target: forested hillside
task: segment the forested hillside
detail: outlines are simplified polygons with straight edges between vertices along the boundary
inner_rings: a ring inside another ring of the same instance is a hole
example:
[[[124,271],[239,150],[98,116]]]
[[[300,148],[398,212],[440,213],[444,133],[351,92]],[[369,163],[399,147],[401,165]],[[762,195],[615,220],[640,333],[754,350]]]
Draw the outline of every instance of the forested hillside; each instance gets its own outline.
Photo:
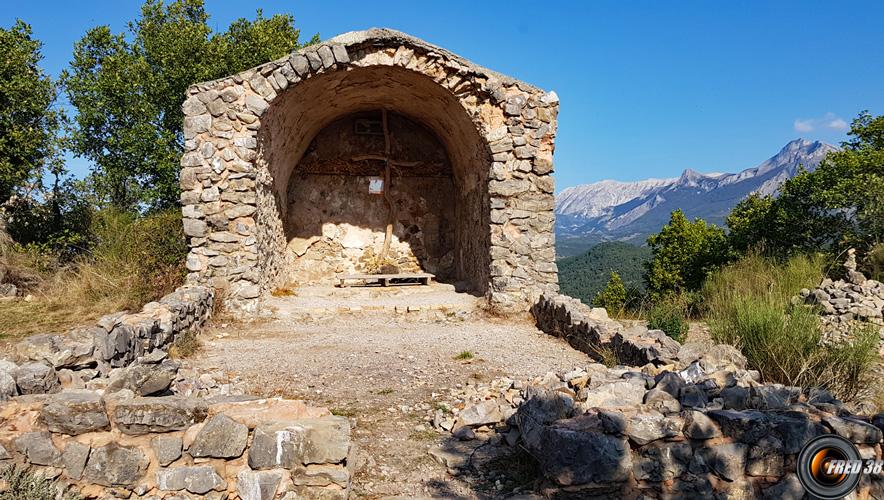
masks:
[[[590,304],[597,293],[603,290],[613,270],[619,274],[627,288],[635,287],[644,291],[644,284],[642,276],[644,271],[643,264],[650,260],[651,252],[649,248],[636,246],[621,242],[604,242],[595,246],[585,253],[575,256],[562,259],[558,262],[560,285],[563,293],[579,299],[585,303]]]

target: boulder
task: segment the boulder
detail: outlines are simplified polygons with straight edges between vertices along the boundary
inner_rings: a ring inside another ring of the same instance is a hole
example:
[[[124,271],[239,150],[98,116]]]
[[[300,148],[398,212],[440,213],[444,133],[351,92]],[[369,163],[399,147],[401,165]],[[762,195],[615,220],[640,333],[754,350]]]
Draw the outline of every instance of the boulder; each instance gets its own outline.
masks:
[[[706,372],[712,372],[722,370],[734,371],[746,369],[747,361],[745,357],[738,349],[733,346],[725,344],[717,344],[710,347],[701,357],[701,363]]]
[[[635,326],[624,331],[615,333],[612,339],[612,347],[622,362],[637,366],[641,366],[649,363],[660,364],[666,364],[677,358],[680,347],[680,344],[660,330],[650,330],[642,326]]]
[[[149,460],[139,448],[123,446],[113,443],[92,449],[83,473],[85,480],[107,487],[120,486],[131,486],[137,484],[144,474],[149,464]]]
[[[722,432],[725,437],[729,437],[745,443],[755,443],[770,432],[773,424],[765,414],[758,411],[750,410],[743,411],[727,410],[712,410],[707,412],[707,416],[717,423]]]
[[[677,399],[667,392],[656,387],[646,392],[643,399],[643,403],[647,406],[665,414],[670,413],[677,413],[681,411],[681,405]]]
[[[145,434],[153,432],[166,432],[184,430],[194,424],[204,420],[207,413],[207,405],[201,399],[175,396],[166,396],[162,397],[141,397],[121,402],[113,409],[112,420],[113,424],[125,434],[136,435]]]
[[[40,362],[30,362],[22,365],[16,368],[13,375],[20,394],[43,394],[59,392],[61,389],[60,383],[56,372],[52,367]]]
[[[324,464],[312,464],[305,467],[299,467],[291,471],[292,482],[296,485],[301,486],[312,486],[323,487],[331,485],[336,485],[344,488],[348,488],[350,484],[350,474],[345,466],[337,464],[332,465]]]
[[[712,446],[698,448],[694,450],[695,457],[691,464],[691,472],[702,473],[709,471],[728,481],[735,481],[743,476],[746,464],[747,445],[743,443],[725,443]]]
[[[55,466],[59,464],[61,456],[60,452],[53,443],[49,432],[26,432],[15,439],[15,446],[18,451],[24,455],[29,463],[37,465],[51,466]]]
[[[777,483],[762,491],[762,498],[766,500],[801,500],[806,498],[806,493],[800,481],[795,473],[789,473]]]
[[[51,432],[75,435],[109,429],[109,422],[104,403],[99,395],[93,391],[83,390],[72,390],[53,395],[48,399],[42,408],[40,418]]]
[[[801,389],[797,387],[790,387],[779,384],[766,384],[768,385],[750,387],[750,407],[765,410],[775,410],[784,408],[797,402],[801,394]]]
[[[544,433],[544,428],[556,421],[570,416],[573,410],[573,400],[557,392],[530,386],[526,392],[526,402],[519,406],[514,419],[518,426],[523,440],[529,449],[540,446]]]
[[[237,481],[236,488],[241,500],[274,500],[277,489],[283,477],[283,472],[278,470],[270,471],[254,471],[247,469],[243,469],[237,475]]]
[[[211,402],[207,413],[209,418],[222,413],[234,420],[243,424],[251,430],[261,424],[282,421],[287,421],[304,418],[318,418],[332,415],[327,408],[308,407],[303,401],[272,398],[274,399],[263,399],[239,401],[229,401]]]
[[[537,457],[544,475],[562,486],[569,486],[590,483],[605,483],[626,481],[633,467],[630,447],[625,439],[595,431],[581,429],[580,418],[559,421],[551,425],[543,427],[542,436],[529,450],[533,456]]]
[[[156,365],[135,365],[113,370],[110,375],[110,381],[106,389],[107,392],[114,392],[124,389],[130,389],[138,396],[147,396],[162,393],[167,391],[176,377],[179,365],[176,361],[166,360]]]
[[[646,390],[643,385],[624,380],[620,380],[613,382],[604,384],[597,387],[589,392],[586,401],[582,403],[585,407],[590,408],[596,407],[611,408],[634,407],[640,405],[643,401]]]
[[[194,457],[233,458],[241,456],[246,447],[249,433],[248,427],[231,419],[225,415],[219,414],[208,420],[196,436],[193,442],[188,449],[190,455]]]
[[[0,402],[9,400],[19,394],[16,382],[13,376],[8,372],[0,369]]]
[[[784,467],[784,449],[782,441],[772,435],[768,435],[761,439],[749,447],[746,468],[746,473],[751,476],[774,477],[782,476]]]
[[[56,369],[65,368],[85,368],[95,364],[93,357],[93,341],[91,329],[79,329],[71,331],[64,335],[50,334],[31,335],[15,345],[16,354],[23,359],[38,362],[45,362]]]
[[[722,436],[721,432],[715,423],[707,416],[703,412],[695,410],[691,410],[686,413],[683,430],[684,435],[688,438],[702,440],[716,438]]]
[[[500,410],[499,403],[495,400],[486,400],[477,404],[468,406],[458,413],[455,427],[463,426],[476,427],[484,425],[493,425],[503,421],[503,415]]]
[[[773,414],[769,416],[776,434],[781,438],[785,454],[797,454],[808,441],[826,432],[826,430],[823,425],[813,419],[806,413],[795,411],[791,411],[784,414]]]
[[[180,491],[185,490],[191,493],[202,495],[214,490],[219,491],[226,489],[227,485],[226,481],[210,466],[200,466],[180,467],[157,470],[156,475],[157,488],[166,491]]]
[[[680,402],[683,407],[694,408],[704,407],[708,402],[708,398],[705,391],[699,385],[686,385],[680,390],[679,399]]]
[[[339,463],[345,460],[350,448],[350,423],[345,417],[326,417],[315,419],[304,419],[260,425],[254,431],[252,444],[248,454],[248,463],[251,468],[257,470],[283,467],[289,469],[297,465],[306,465],[316,463]]]
[[[183,442],[181,436],[169,435],[160,435],[151,439],[151,446],[160,466],[166,466],[181,457],[182,453]]]
[[[823,423],[835,433],[857,444],[874,444],[879,443],[882,439],[882,431],[874,425],[847,417],[843,418],[832,415],[822,418]]]
[[[626,434],[630,441],[641,446],[662,439],[677,436],[681,429],[683,423],[680,417],[676,416],[667,416],[655,411],[639,413],[629,416]]]
[[[687,470],[692,458],[692,450],[690,444],[685,442],[676,442],[674,443],[656,443],[643,449],[639,457],[633,462],[633,473],[636,480],[658,482],[671,480],[680,476]]]
[[[81,478],[83,472],[91,449],[89,445],[80,443],[75,441],[69,441],[63,450],[61,459],[67,476],[72,479],[77,480]]]
[[[722,400],[724,409],[742,410],[748,408],[750,404],[750,392],[748,388],[737,386],[733,386],[721,390],[719,396]]]
[[[668,371],[665,371],[658,374],[655,378],[655,384],[654,389],[664,391],[676,398],[679,397],[681,390],[685,385],[685,381],[676,373]]]

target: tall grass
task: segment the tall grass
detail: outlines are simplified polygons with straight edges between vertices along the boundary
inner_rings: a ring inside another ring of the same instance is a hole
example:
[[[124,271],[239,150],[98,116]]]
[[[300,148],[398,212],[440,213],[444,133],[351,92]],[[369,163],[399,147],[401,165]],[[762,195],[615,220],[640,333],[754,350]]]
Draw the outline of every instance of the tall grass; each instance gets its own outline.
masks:
[[[709,277],[703,288],[705,315],[709,322],[711,336],[715,341],[734,345],[742,351],[751,367],[759,371],[765,381],[808,387],[816,386],[828,388],[845,400],[854,397],[877,356],[877,337],[872,330],[856,331],[853,341],[837,345],[823,345],[818,311],[802,304],[792,305],[792,298],[802,288],[813,288],[823,277],[824,260],[820,257],[797,255],[782,263],[756,255],[750,255],[718,271]]]
[[[138,310],[144,303],[154,300],[171,291],[182,283],[185,275],[184,260],[187,250],[178,210],[171,210],[144,217],[108,210],[97,213],[91,229],[93,244],[89,252],[65,264],[58,264],[52,257],[31,249],[16,248],[7,243],[1,255],[6,266],[38,274],[41,282],[33,289],[28,291],[33,300],[0,303],[0,338],[59,331],[91,322],[105,314],[120,310]]]

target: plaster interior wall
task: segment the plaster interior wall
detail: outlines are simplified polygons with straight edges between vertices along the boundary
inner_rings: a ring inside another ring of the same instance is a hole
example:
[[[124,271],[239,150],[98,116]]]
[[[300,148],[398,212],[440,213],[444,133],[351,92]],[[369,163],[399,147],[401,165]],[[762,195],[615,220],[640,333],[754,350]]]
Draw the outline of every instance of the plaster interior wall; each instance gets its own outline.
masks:
[[[423,208],[402,211],[412,217],[397,224],[396,239],[403,240],[417,212],[431,214],[438,222],[439,237],[430,246],[437,243],[438,268],[449,280],[462,282],[474,292],[484,293],[489,285],[490,247],[490,212],[488,182],[491,160],[487,144],[456,97],[427,76],[400,67],[373,66],[317,75],[299,83],[296,92],[283,92],[265,113],[258,137],[258,164],[265,169],[271,180],[258,185],[259,208],[258,223],[277,229],[272,241],[259,241],[259,259],[287,270],[292,280],[298,275],[297,253],[303,249],[295,239],[299,237],[298,206],[324,205],[331,223],[334,203],[322,198],[321,177],[310,175],[306,167],[311,161],[308,155],[322,150],[318,142],[314,151],[308,150],[322,130],[347,116],[384,109],[431,132],[443,150],[450,169],[450,195],[446,195],[445,177],[431,183],[430,177],[418,177],[402,182],[398,203]],[[323,186],[328,194],[333,187],[343,194],[351,190],[361,190],[359,177],[348,180],[338,178]],[[421,153],[423,159],[441,158],[440,148],[425,145],[412,152],[403,145],[400,154]],[[376,226],[377,221],[367,220],[354,225]],[[452,264],[448,265],[445,255],[449,244]],[[420,231],[435,224],[427,218]],[[340,241],[347,235],[329,234]],[[423,195],[430,187],[439,193]],[[371,210],[379,216],[386,217],[384,211]],[[317,232],[315,226],[306,232]],[[423,238],[425,246],[430,238]]]
[[[291,279],[298,283],[333,282],[337,273],[369,272],[373,257],[380,254],[390,213],[383,194],[369,192],[370,179],[384,179],[385,141],[382,111],[353,113],[337,120],[323,129],[311,142],[289,180],[285,226],[289,259],[292,263]],[[391,149],[391,183],[386,188],[394,206],[393,231],[389,256],[401,273],[431,272],[442,282],[457,278],[454,263],[455,233],[454,182],[450,163],[443,145],[429,129],[399,113],[386,113]]]

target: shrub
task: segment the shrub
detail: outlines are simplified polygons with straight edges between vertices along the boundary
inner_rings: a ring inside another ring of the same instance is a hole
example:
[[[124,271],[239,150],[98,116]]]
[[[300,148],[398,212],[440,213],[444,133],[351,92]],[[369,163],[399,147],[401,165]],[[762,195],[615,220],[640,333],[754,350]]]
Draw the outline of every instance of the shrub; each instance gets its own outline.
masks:
[[[669,297],[659,301],[652,306],[648,313],[648,328],[662,330],[670,337],[679,342],[683,342],[689,327],[686,317],[686,313],[684,301],[678,297]]]
[[[818,257],[797,255],[784,262],[751,255],[722,269],[711,276],[704,288],[706,314],[709,320],[710,334],[715,341],[734,345],[745,355],[750,367],[759,371],[764,381],[804,387],[825,387],[842,399],[849,400],[856,395],[871,367],[877,354],[877,340],[874,332],[862,330],[855,331],[851,342],[827,346],[822,343],[822,332],[817,311],[803,304],[793,305],[790,300],[800,289],[814,287],[822,277],[823,260]]]
[[[0,493],[0,500],[54,500],[58,499],[69,500],[75,500],[81,497],[71,493],[65,494],[54,480],[13,466],[9,466],[0,471],[0,481],[6,483],[4,488]]]
[[[627,300],[627,290],[620,276],[617,272],[611,272],[610,278],[604,290],[598,293],[593,301],[593,305],[605,308],[607,312],[613,315],[620,315],[624,310]]]

